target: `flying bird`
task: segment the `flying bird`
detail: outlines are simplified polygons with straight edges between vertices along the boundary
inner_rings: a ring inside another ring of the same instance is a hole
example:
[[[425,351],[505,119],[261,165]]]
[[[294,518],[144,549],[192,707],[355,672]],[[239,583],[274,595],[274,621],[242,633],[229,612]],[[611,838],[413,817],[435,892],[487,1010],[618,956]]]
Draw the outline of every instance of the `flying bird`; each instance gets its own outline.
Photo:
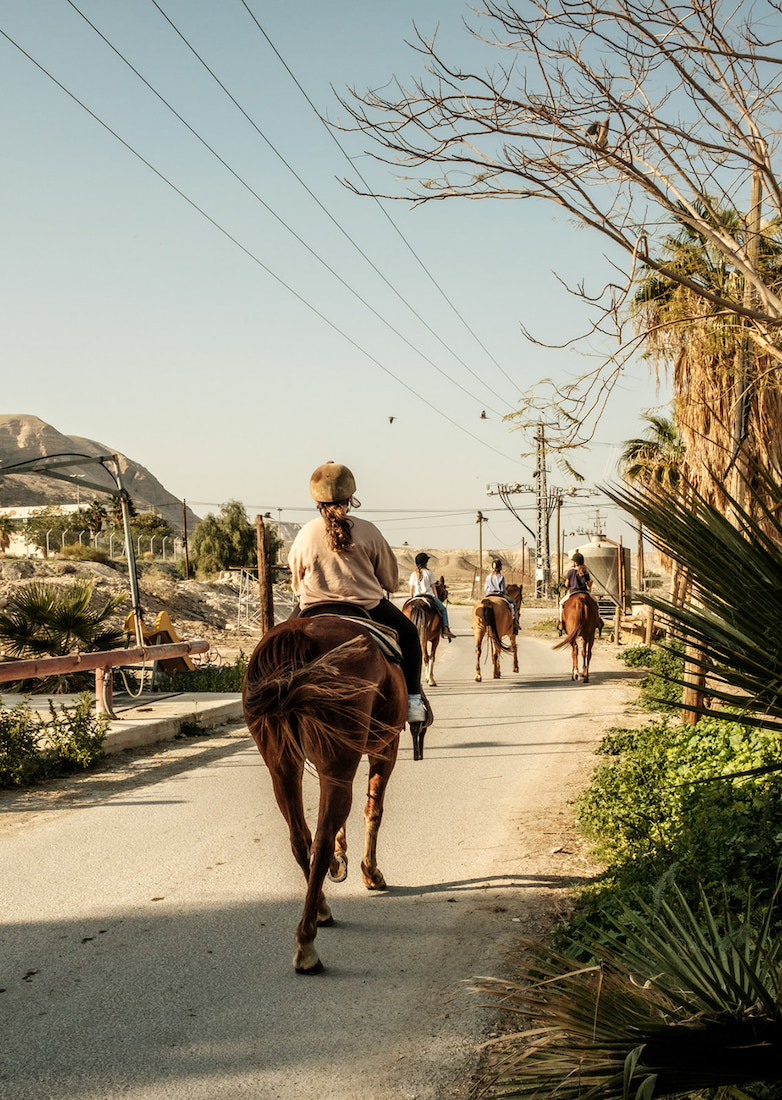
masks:
[[[396,418],[395,416],[389,416],[389,418],[388,419],[390,424],[392,424]]]

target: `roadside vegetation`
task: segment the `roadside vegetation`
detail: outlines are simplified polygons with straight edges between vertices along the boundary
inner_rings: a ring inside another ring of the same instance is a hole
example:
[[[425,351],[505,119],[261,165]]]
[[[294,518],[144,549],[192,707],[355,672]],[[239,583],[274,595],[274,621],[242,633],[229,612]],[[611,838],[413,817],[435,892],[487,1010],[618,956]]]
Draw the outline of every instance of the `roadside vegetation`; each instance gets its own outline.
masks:
[[[175,672],[171,674],[161,673],[155,690],[185,692],[228,693],[241,692],[248,659],[241,653],[229,664],[203,664],[190,671]]]
[[[104,755],[103,747],[109,723],[107,715],[95,715],[92,696],[86,693],[73,705],[60,704],[57,708],[50,700],[48,716],[34,711],[26,699],[7,710],[0,705],[0,788],[12,788],[26,786],[89,768]]]
[[[576,897],[575,915],[550,943],[522,944],[516,981],[481,980],[475,987],[521,1019],[519,1032],[498,1042],[477,1095],[528,1097],[558,1094],[595,1100],[649,1100],[656,1096],[728,1096],[761,1100],[776,1096],[782,1082],[782,908],[779,904],[782,861],[782,657],[776,637],[779,595],[769,579],[782,575],[782,520],[764,502],[778,490],[772,478],[757,469],[757,485],[745,483],[747,507],[727,493],[731,520],[690,486],[685,499],[642,488],[612,494],[645,526],[655,544],[691,582],[686,598],[647,597],[669,625],[669,641],[624,652],[626,664],[647,669],[638,703],[651,717],[634,728],[609,730],[598,751],[603,759],[576,805],[578,821],[604,871]]]

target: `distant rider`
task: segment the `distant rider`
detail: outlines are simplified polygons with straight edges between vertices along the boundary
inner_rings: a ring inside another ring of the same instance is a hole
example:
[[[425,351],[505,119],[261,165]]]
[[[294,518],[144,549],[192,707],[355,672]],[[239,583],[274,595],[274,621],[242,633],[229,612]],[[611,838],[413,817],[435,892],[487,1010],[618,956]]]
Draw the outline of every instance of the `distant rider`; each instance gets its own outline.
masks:
[[[409,581],[410,599],[420,596],[428,596],[433,600],[439,611],[443,622],[443,635],[450,642],[455,636],[450,630],[446,605],[437,595],[435,588],[435,579],[433,574],[427,567],[429,557],[424,551],[415,556],[415,564],[416,568],[411,575]]]
[[[506,582],[502,572],[503,566],[502,560],[495,557],[492,561],[492,572],[487,575],[484,587],[487,596],[501,596],[507,601],[511,609],[515,628],[518,632],[519,626],[515,601],[508,596]]]

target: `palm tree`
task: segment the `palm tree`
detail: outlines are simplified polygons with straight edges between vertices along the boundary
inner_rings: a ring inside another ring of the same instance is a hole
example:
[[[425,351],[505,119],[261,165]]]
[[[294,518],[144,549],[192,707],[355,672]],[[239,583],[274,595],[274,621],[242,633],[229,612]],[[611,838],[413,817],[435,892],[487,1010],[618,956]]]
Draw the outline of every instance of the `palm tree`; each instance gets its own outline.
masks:
[[[628,483],[640,487],[647,493],[657,493],[663,496],[686,496],[687,488],[685,473],[686,450],[680,435],[675,415],[668,416],[646,412],[643,417],[649,426],[643,436],[625,442],[619,465],[621,476]],[[686,573],[679,567],[678,563],[662,555],[663,567],[672,571],[672,600],[678,604],[683,600],[685,594],[683,590]]]
[[[118,494],[113,494],[110,499],[108,512],[114,526],[119,528],[123,528],[123,517],[122,500]],[[127,500],[129,518],[133,518],[137,514],[135,506],[132,499],[128,495]]]
[[[0,517],[0,553],[5,554],[10,546],[10,539],[14,529],[12,520],[6,514]]]
[[[620,468],[623,479],[632,484],[639,484],[648,489],[677,494],[683,491],[684,485],[683,471],[686,454],[675,416],[668,417],[647,412],[642,416],[649,426],[644,436],[626,441],[620,460]]]
[[[687,287],[646,268],[634,298],[633,310],[638,328],[642,330],[647,355],[657,365],[671,370],[675,400],[675,417],[686,452],[684,471],[687,480],[703,497],[725,508],[724,486],[736,460],[738,435],[736,419],[745,369],[749,384],[749,415],[744,452],[750,465],[757,463],[770,470],[782,471],[782,441],[778,427],[782,419],[782,388],[779,369],[762,351],[747,345],[747,329],[737,315],[724,312]],[[663,244],[667,262],[703,288],[742,303],[745,279],[701,233],[693,229],[682,216],[678,221],[678,231]],[[762,226],[757,264],[771,286],[782,284],[782,221],[776,219]],[[733,209],[723,209],[710,216],[703,205],[698,209],[716,227],[747,241],[745,219]]]
[[[102,530],[103,522],[107,517],[107,512],[104,506],[95,498],[85,511],[85,518],[94,542],[98,533]]]
[[[93,587],[90,581],[78,581],[65,588],[56,584],[34,583],[26,586],[11,595],[0,614],[0,639],[6,659],[31,659],[118,648],[124,643],[125,635],[123,629],[110,623],[111,618],[128,599],[126,593],[110,597],[103,606],[94,609],[90,607]],[[93,673],[74,673],[35,681],[36,690],[63,692],[83,689],[90,686]],[[22,690],[30,690],[28,680]]]

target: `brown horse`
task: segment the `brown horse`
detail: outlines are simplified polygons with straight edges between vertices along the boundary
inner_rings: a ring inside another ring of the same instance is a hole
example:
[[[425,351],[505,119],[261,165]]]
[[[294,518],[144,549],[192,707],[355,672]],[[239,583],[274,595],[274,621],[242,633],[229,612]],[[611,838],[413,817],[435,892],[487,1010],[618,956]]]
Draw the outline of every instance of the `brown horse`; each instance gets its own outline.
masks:
[[[579,653],[578,638],[582,640],[582,666],[581,679],[586,684],[589,679],[589,667],[594,641],[594,636],[600,622],[600,616],[597,602],[586,593],[577,592],[566,600],[562,607],[562,619],[565,629],[565,637],[552,648],[557,649],[570,645],[572,649],[572,680],[579,680]]]
[[[439,609],[428,595],[412,597],[404,603],[402,610],[415,626],[418,633],[422,654],[422,673],[427,684],[432,687],[437,686],[434,676],[435,655],[443,632],[442,616]]]
[[[521,604],[523,601],[523,590],[521,585],[515,583],[507,585],[506,592],[507,596],[515,603],[517,615]]]
[[[472,627],[475,640],[476,662],[476,672],[475,679],[479,683],[482,679],[480,666],[481,652],[484,637],[488,636],[489,642],[491,646],[494,678],[500,678],[500,652],[513,652],[513,672],[519,672],[516,636],[516,625],[508,602],[503,596],[488,596],[474,606],[472,616]],[[508,637],[509,645],[503,642],[503,637]]]
[[[371,890],[384,889],[386,884],[376,862],[376,844],[386,786],[396,761],[400,734],[407,715],[407,691],[401,666],[386,659],[368,629],[351,619],[328,614],[288,620],[275,626],[263,637],[250,658],[242,690],[246,723],[269,770],[277,803],[288,824],[292,851],[308,883],[303,910],[295,935],[294,967],[298,973],[313,974],[323,970],[314,942],[318,926],[334,923],[322,889],[326,873],[339,882],[347,875],[347,847],[345,826],[352,800],[352,784],[363,754],[369,759],[368,795],[365,810],[365,841],[361,869],[365,886]],[[314,840],[304,816],[301,783],[306,760],[316,769],[320,784],[318,819]]]

